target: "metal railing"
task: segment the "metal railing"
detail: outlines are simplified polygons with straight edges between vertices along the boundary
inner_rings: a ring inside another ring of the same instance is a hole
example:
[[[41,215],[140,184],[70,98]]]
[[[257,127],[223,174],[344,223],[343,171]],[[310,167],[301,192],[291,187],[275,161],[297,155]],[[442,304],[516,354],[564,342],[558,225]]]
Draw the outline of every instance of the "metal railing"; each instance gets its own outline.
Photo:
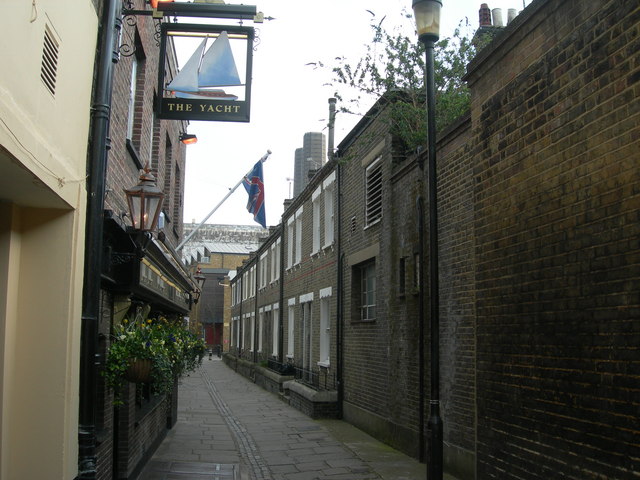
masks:
[[[316,390],[336,390],[336,382],[335,373],[329,373],[328,369],[321,368],[319,371],[306,369],[294,365],[289,363],[281,363],[274,359],[268,359],[267,364],[267,368],[281,375],[290,375],[294,376],[296,380]]]

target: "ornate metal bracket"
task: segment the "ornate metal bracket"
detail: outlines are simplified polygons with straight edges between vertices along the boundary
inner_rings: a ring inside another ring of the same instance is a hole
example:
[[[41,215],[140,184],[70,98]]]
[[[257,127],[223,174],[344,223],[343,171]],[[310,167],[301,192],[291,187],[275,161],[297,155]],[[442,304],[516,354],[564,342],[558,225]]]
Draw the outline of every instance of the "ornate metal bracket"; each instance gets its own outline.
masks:
[[[139,10],[133,10],[133,0],[123,0],[122,7],[122,15],[118,27],[120,30],[120,42],[118,48],[119,55],[126,57],[132,56],[136,53],[137,49],[135,36],[137,24],[137,17],[140,15],[153,16],[154,25],[154,38],[157,46],[160,47],[161,31],[162,15],[155,17],[151,11]]]

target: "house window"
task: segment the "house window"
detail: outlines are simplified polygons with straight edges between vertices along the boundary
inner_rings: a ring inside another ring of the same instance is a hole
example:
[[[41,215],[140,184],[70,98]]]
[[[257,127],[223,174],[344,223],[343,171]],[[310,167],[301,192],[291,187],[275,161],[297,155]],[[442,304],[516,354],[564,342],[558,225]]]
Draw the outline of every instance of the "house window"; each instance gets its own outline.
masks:
[[[256,324],[255,313],[252,313],[250,317],[250,351],[253,352],[255,348],[255,336]]]
[[[258,324],[258,340],[257,351],[262,353],[262,349],[264,334],[265,312],[263,310],[259,311]]]
[[[376,317],[376,277],[375,260],[371,260],[353,267],[352,276],[353,285],[352,289],[354,309],[352,311],[352,320],[357,321],[373,321]]]
[[[324,246],[326,247],[334,243],[334,189],[335,171],[324,183]]]
[[[303,209],[302,207],[296,212],[295,217],[295,265],[300,264],[302,259],[302,217]]]
[[[373,163],[366,168],[366,183],[365,188],[366,192],[365,207],[365,211],[366,225],[369,226],[379,221],[382,217],[382,166],[381,157],[378,157]]]
[[[255,297],[256,291],[256,266],[254,265],[249,271],[249,298],[251,298]]]
[[[278,357],[279,353],[279,321],[280,323],[279,314],[279,305],[274,303],[272,313],[272,356]]]
[[[243,301],[247,299],[248,285],[248,272],[246,272],[242,275],[241,284],[241,293],[242,299]]]
[[[173,157],[172,143],[168,134],[167,136],[166,134],[165,141],[164,177],[164,193],[165,193],[163,210],[166,212],[173,212],[169,222],[177,222],[177,218],[174,218],[175,213],[171,206],[171,201],[174,197],[171,195],[172,189]]]
[[[313,324],[312,311],[313,293],[311,293],[300,296],[302,328],[302,347],[303,369],[309,374],[313,360]],[[310,377],[304,380],[311,380]]]
[[[287,331],[287,358],[293,358],[294,354],[294,349],[295,341],[294,343],[295,325],[295,298],[288,300],[288,315],[287,322],[288,320]]]
[[[174,188],[173,192],[174,200],[173,207],[174,231],[178,236],[179,232],[175,231],[177,225],[182,225],[182,221],[181,214],[183,210],[182,193],[182,182],[181,171],[178,165],[176,163],[174,171],[175,171],[174,178]]]
[[[291,268],[293,266],[294,250],[294,225],[295,217],[291,216],[288,220],[287,225],[287,268]]]
[[[238,318],[234,317],[231,322],[231,327],[230,342],[231,342],[230,346],[233,347],[237,347],[237,332],[238,328],[237,323],[237,319]]]
[[[280,267],[280,254],[281,240],[279,237],[272,245],[270,249],[271,253],[271,283],[279,279]]]
[[[268,270],[268,252],[267,252],[260,256],[259,272],[260,284],[260,288],[265,288],[267,284]]]
[[[321,202],[320,204],[321,187],[318,187],[312,194],[312,240],[312,250],[311,254],[313,255],[319,252],[321,244],[321,214]]]
[[[246,332],[248,331],[249,321],[249,316],[248,314],[244,316],[242,325],[241,344],[241,348],[243,349],[245,348],[245,344]]]
[[[333,288],[329,287],[324,289],[320,290],[320,335],[319,356],[319,360],[318,364],[327,368],[330,364],[330,300]]]

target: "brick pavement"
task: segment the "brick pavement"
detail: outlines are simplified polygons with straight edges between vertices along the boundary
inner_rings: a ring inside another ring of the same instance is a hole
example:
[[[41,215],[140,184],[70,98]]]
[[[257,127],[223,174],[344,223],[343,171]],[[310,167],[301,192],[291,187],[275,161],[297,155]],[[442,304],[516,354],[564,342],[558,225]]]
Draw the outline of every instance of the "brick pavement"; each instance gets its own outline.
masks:
[[[413,480],[426,478],[425,466],[381,443],[345,422],[313,420],[233,371],[218,359],[205,360],[201,369],[180,381],[178,421],[141,473],[139,480]]]

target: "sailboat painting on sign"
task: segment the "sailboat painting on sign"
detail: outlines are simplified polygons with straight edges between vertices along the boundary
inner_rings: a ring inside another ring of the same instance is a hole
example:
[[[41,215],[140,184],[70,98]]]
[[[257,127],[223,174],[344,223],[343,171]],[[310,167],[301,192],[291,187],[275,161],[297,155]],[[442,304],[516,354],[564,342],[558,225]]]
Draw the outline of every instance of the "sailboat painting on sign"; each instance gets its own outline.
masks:
[[[245,85],[240,80],[226,30],[222,31],[207,51],[206,48],[208,38],[204,39],[189,59],[183,68],[166,88],[178,98],[203,99],[237,100],[238,96],[233,94],[227,93],[220,87],[241,86]]]
[[[158,118],[165,119],[234,122],[250,122],[253,50],[255,35],[253,27],[237,25],[184,24],[176,22],[162,22],[161,28],[157,91],[163,93],[157,96],[155,112]],[[182,67],[179,71],[167,67],[171,64],[170,58],[175,58]]]

